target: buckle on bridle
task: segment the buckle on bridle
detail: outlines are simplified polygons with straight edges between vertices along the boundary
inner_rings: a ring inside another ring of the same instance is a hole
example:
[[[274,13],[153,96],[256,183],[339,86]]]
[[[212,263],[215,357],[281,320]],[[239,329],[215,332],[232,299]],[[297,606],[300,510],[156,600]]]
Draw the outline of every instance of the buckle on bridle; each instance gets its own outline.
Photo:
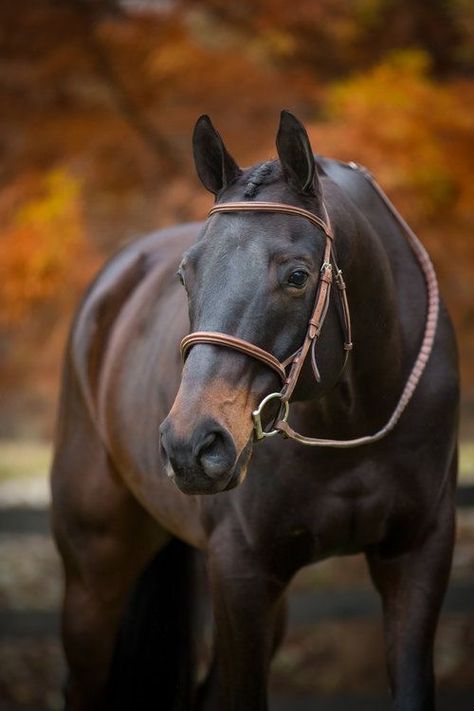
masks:
[[[289,414],[289,404],[287,400],[283,400],[283,395],[279,392],[275,392],[266,396],[261,402],[257,409],[252,412],[252,418],[254,423],[255,437],[257,441],[267,437],[273,436],[279,432],[276,428],[269,431],[264,430],[261,421],[261,414],[263,409],[268,402],[273,399],[278,398],[280,399],[280,408],[275,420],[286,422]]]

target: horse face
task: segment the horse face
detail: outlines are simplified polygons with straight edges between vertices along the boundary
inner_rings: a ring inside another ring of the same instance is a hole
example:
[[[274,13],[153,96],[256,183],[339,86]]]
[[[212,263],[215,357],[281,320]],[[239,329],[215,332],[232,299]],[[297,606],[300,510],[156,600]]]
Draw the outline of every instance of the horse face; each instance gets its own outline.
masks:
[[[301,345],[313,304],[324,242],[315,228],[302,218],[277,214],[216,214],[207,221],[198,241],[183,258],[178,272],[188,295],[191,331],[214,331],[239,337],[272,353],[282,361]],[[224,347],[199,343],[191,348],[184,366],[181,384],[171,411],[161,427],[162,451],[169,475],[183,492],[191,494],[217,493],[234,487],[244,479],[252,451],[253,429],[251,414],[264,396],[281,388],[278,378],[268,367],[246,355]],[[292,143],[280,125],[278,146],[280,162],[270,162],[244,172],[237,168],[208,119],[197,123],[195,135],[195,156],[198,172],[204,184],[224,201],[248,199],[259,189],[259,199],[296,204],[316,211],[319,205],[314,163],[304,169],[302,155],[313,161],[311,150],[300,145],[306,135],[303,127],[285,114],[286,130],[294,133]]]

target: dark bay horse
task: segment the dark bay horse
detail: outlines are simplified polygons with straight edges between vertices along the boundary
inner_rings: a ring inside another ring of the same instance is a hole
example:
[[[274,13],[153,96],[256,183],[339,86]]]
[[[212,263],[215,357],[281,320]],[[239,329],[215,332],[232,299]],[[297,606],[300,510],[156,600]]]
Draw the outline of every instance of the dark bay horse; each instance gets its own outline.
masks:
[[[271,658],[284,632],[286,587],[299,568],[330,556],[363,552],[383,604],[387,660],[394,707],[399,711],[432,711],[435,707],[433,649],[436,625],[449,574],[453,546],[458,398],[457,351],[450,321],[441,303],[432,350],[420,353],[428,309],[426,280],[401,226],[362,171],[336,161],[314,158],[305,129],[291,114],[283,111],[277,138],[278,159],[241,171],[207,117],[200,117],[193,134],[196,169],[205,187],[216,196],[216,205],[246,203],[241,211],[214,212],[205,223],[173,227],[138,240],[111,260],[92,284],[75,319],[67,350],[52,478],[54,533],[64,562],[65,584],[62,631],[69,672],[66,696],[67,709],[264,711],[267,707],[267,682]],[[275,414],[280,434],[256,444],[251,414],[266,395],[280,391],[281,362],[299,370],[291,392],[290,427],[312,437],[348,440],[374,434],[389,421],[417,359],[427,363],[397,422],[378,439],[369,437],[357,446],[307,446],[280,433],[285,424],[283,395],[277,395],[262,415],[266,428]],[[205,678],[197,689],[195,652],[201,629],[198,611],[204,581],[208,581],[215,628],[214,656]],[[319,336],[313,357],[296,366],[294,357],[312,330]],[[183,367],[178,344],[190,330],[202,334],[187,344]],[[343,298],[343,272],[350,306],[352,352]],[[206,341],[202,333],[228,337],[232,343]],[[337,255],[336,289],[327,290]],[[274,209],[248,210],[258,202],[281,206]],[[312,323],[316,301],[319,309],[318,323]]]

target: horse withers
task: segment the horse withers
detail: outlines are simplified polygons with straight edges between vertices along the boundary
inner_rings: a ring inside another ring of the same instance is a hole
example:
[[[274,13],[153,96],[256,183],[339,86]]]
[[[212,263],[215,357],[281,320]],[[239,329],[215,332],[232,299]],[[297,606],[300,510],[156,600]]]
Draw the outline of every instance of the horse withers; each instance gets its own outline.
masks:
[[[76,317],[67,347],[52,477],[53,527],[66,572],[61,632],[69,671],[66,693],[67,709],[132,709],[256,711],[267,709],[267,682],[271,660],[285,629],[285,590],[299,568],[331,556],[364,552],[374,584],[382,598],[387,662],[394,707],[399,711],[432,711],[435,707],[433,649],[436,626],[449,575],[454,535],[458,385],[456,345],[449,318],[439,299],[426,255],[362,169],[313,155],[305,128],[289,112],[282,112],[277,139],[278,158],[241,171],[207,117],[199,118],[194,133],[194,157],[199,178],[217,201],[206,222],[169,228],[135,241],[108,263],[91,286]],[[215,629],[213,656],[204,679],[196,683],[203,585],[209,589]]]

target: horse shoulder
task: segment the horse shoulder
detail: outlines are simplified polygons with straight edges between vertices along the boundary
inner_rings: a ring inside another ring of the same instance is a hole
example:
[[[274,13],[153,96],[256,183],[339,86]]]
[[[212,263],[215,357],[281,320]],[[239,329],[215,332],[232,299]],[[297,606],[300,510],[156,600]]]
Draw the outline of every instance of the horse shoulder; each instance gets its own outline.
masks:
[[[72,366],[81,388],[82,395],[92,416],[95,417],[100,376],[113,331],[124,308],[136,290],[158,262],[165,262],[176,258],[173,242],[181,246],[183,234],[187,243],[190,231],[193,235],[197,232],[195,225],[182,225],[147,235],[127,246],[107,262],[89,288],[77,312],[70,335],[66,356]]]

